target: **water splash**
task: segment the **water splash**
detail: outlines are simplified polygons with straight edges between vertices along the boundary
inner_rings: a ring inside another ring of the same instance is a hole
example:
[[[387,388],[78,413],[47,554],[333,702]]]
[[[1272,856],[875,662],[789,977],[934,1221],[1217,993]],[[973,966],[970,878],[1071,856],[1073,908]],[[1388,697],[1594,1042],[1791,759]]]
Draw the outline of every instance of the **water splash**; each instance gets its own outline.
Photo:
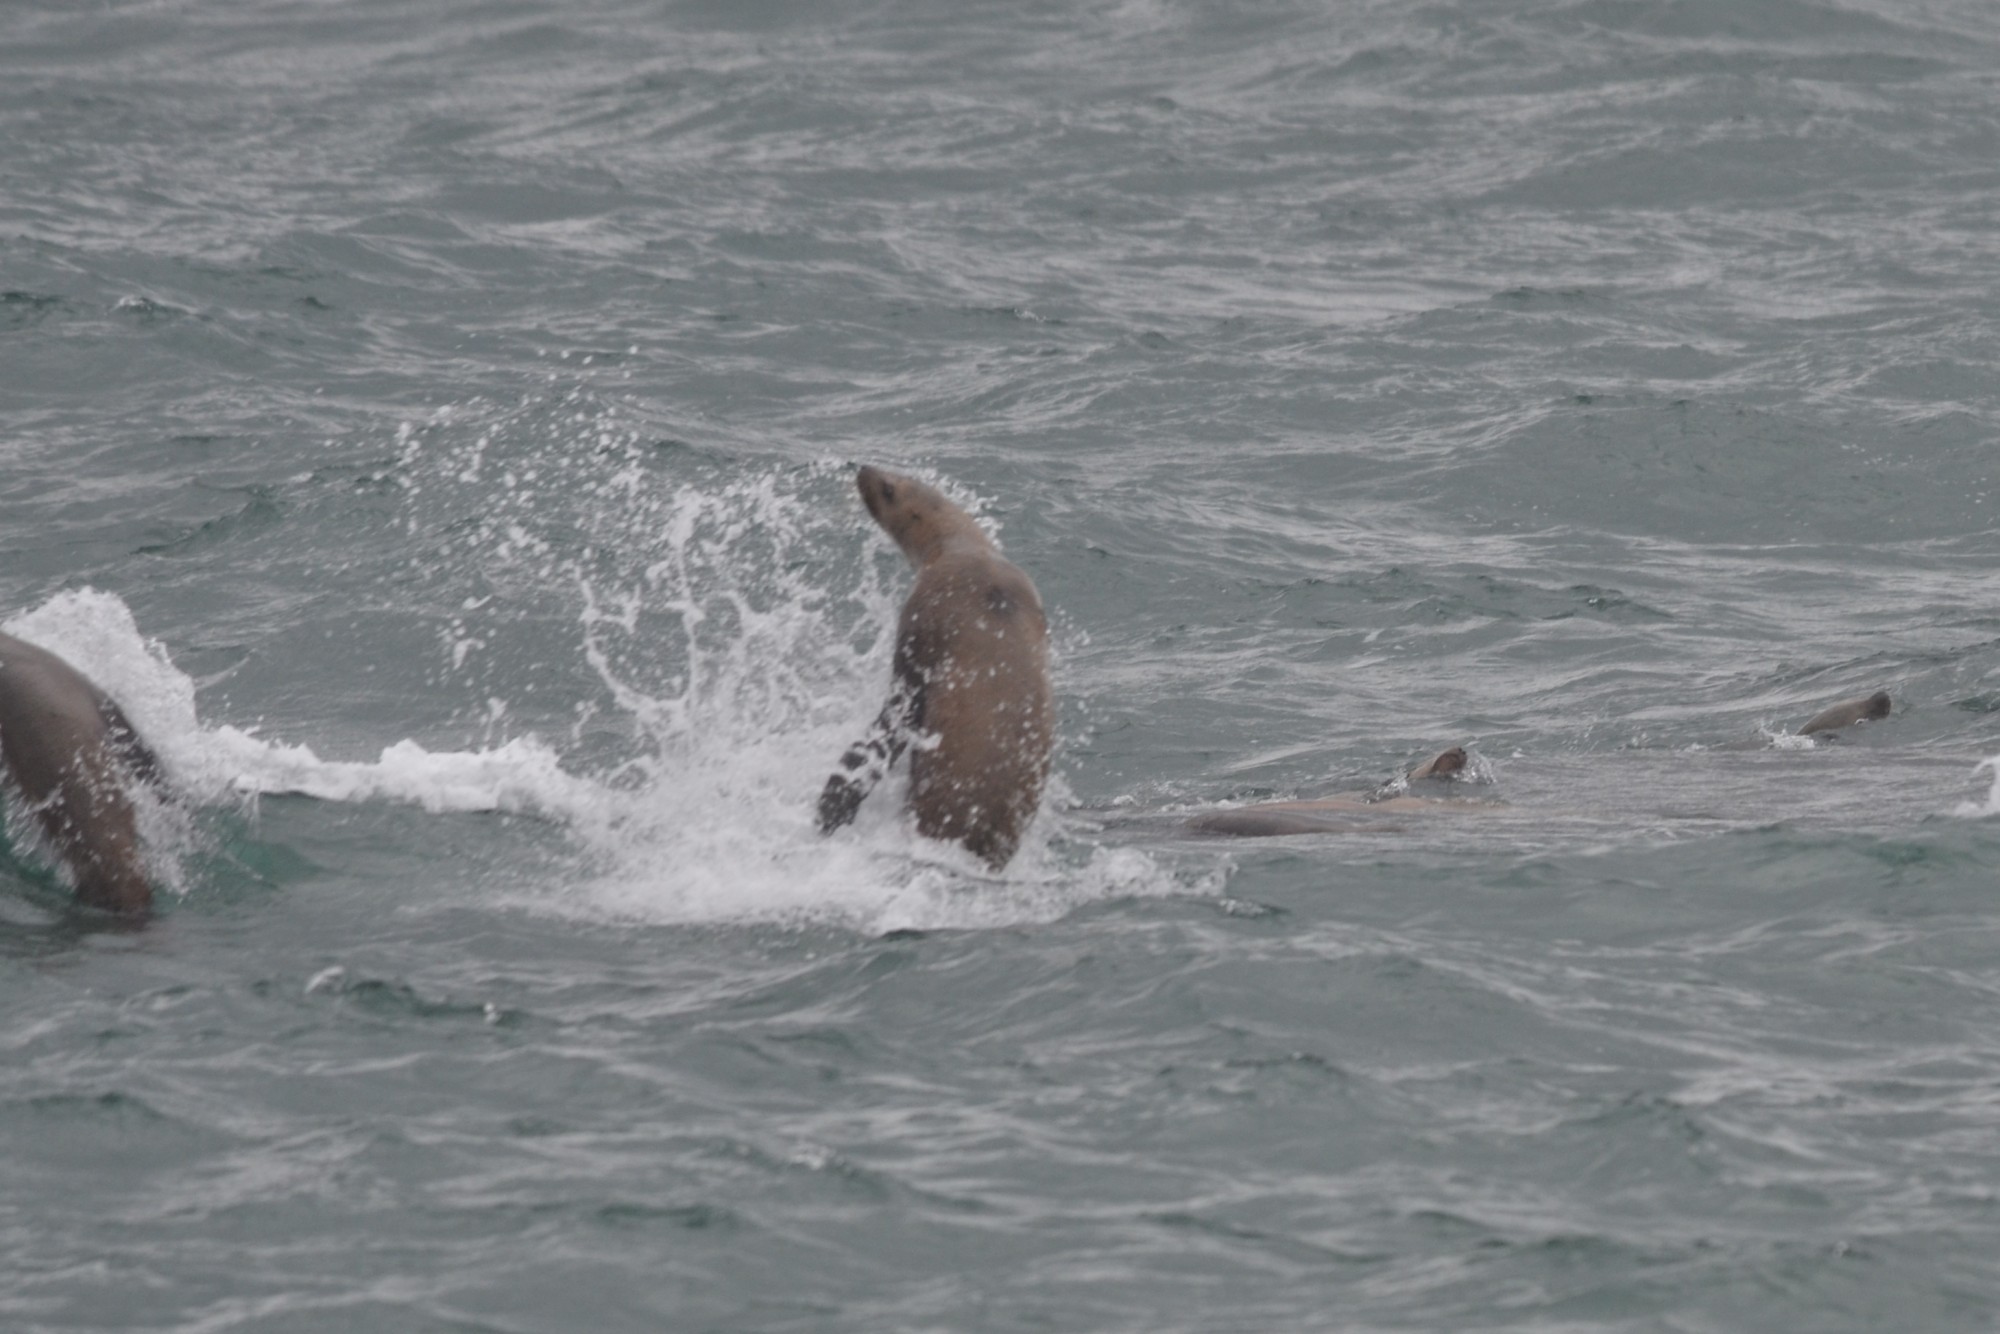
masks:
[[[496,680],[486,647],[507,639],[506,621],[531,596],[549,618],[569,622],[582,657],[578,679],[596,688],[579,712],[628,724],[630,748],[591,771],[586,813],[562,813],[594,870],[579,881],[519,896],[541,910],[623,919],[685,921],[837,921],[871,930],[1049,920],[1094,897],[1186,889],[1136,850],[1101,850],[1059,817],[1060,785],[1054,786],[1027,844],[1001,877],[959,850],[918,839],[903,814],[901,779],[883,785],[853,826],[827,839],[814,828],[815,799],[835,759],[872,721],[888,684],[895,625],[909,578],[904,560],[868,519],[855,495],[851,464],[759,465],[660,439],[632,425],[618,406],[571,390],[514,405],[469,405],[401,432],[402,455],[420,522],[454,537],[439,574],[458,591],[507,590],[508,596],[472,607],[452,627],[452,669],[467,688],[487,689]],[[941,481],[976,516],[982,501]]]
[[[193,682],[138,627],[122,600],[90,589],[61,594],[6,627],[74,661],[123,703],[181,788],[201,804],[292,792],[331,802],[400,801],[438,815],[499,810],[549,819],[572,845],[571,873],[513,891],[506,901],[538,911],[596,918],[666,922],[831,922],[871,931],[1052,921],[1082,903],[1111,896],[1207,891],[1213,878],[1179,881],[1136,848],[1104,849],[1062,816],[1058,781],[1015,862],[997,876],[960,849],[917,838],[902,808],[903,779],[884,784],[852,827],[825,838],[814,827],[815,797],[835,759],[880,709],[905,574],[902,558],[865,521],[844,465],[781,469],[717,469],[706,479],[670,481],[648,467],[638,445],[587,426],[588,451],[557,430],[546,447],[483,421],[456,446],[432,439],[426,461],[405,443],[417,493],[446,493],[448,503],[418,515],[433,520],[472,500],[448,494],[496,469],[514,483],[491,494],[441,574],[529,592],[567,623],[585,714],[621,721],[630,744],[608,756],[576,727],[568,743],[524,733],[469,751],[437,751],[400,739],[371,761],[325,760],[309,745],[198,722]],[[487,683],[477,646],[502,640],[512,599],[463,598],[441,655],[443,681],[474,694]],[[492,726],[521,714],[496,695],[487,704]]]
[[[174,666],[162,644],[141,634],[129,607],[117,596],[87,587],[57,594],[38,607],[7,620],[0,629],[58,653],[115,698],[162,761],[174,786],[197,804],[215,804],[245,795],[297,793],[334,801],[387,800],[407,802],[431,811],[531,811],[556,816],[573,815],[588,805],[587,786],[563,773],[554,751],[533,738],[517,739],[495,749],[433,754],[411,740],[397,741],[373,764],[321,760],[310,747],[268,740],[229,725],[204,729],[197,717],[194,682]]]
[[[2000,815],[2000,756],[1993,756],[1983,760],[1974,766],[1971,776],[1976,780],[1983,772],[1989,780],[1989,788],[1983,800],[1962,800],[1954,808],[1953,815],[1963,818],[1981,818]]]
[[[1819,748],[1819,743],[1814,736],[1790,730],[1778,723],[1766,721],[1758,724],[1757,731],[1759,738],[1769,749],[1783,751],[1808,751]]]

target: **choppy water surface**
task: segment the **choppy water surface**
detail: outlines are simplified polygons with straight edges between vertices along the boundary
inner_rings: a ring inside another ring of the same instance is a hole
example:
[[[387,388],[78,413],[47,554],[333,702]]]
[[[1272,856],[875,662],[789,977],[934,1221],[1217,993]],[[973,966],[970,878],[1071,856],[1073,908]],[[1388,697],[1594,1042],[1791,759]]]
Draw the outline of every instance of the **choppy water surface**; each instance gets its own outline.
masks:
[[[1970,0],[1541,0],[1294,4],[241,3],[121,0],[0,10],[0,600],[9,630],[60,648],[122,697],[190,796],[151,831],[164,909],[139,932],[80,918],[17,821],[0,871],[0,1324],[23,1330],[1975,1329],[2000,1319],[2000,784],[1995,432],[2000,432],[2000,18]],[[1023,856],[999,878],[907,834],[889,798],[832,841],[810,828],[826,767],[879,706],[905,570],[851,492],[860,460],[932,476],[989,521],[1053,609],[1064,732],[1057,787]],[[1500,806],[1329,836],[1238,844],[1174,834],[1175,813],[1212,803],[1365,788],[1447,743],[1472,743]],[[1886,686],[1897,714],[1840,742],[1784,736],[1821,703]]]

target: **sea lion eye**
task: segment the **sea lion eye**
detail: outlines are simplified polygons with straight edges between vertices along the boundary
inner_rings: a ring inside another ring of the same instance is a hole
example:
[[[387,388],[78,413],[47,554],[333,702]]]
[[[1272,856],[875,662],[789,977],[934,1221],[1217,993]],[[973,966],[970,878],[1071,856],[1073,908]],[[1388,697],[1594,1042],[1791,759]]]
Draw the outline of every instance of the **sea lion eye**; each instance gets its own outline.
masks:
[[[885,501],[892,502],[895,500],[896,496],[894,485],[889,483],[884,483],[881,488],[881,495]]]

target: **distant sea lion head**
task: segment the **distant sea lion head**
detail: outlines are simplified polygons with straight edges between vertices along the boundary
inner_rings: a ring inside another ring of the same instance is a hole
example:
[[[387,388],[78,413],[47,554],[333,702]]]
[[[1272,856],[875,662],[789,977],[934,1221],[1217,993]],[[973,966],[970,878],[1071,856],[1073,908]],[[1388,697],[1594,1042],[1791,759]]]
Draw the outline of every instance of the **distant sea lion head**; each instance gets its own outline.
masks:
[[[1441,752],[1407,775],[1412,780],[1449,778],[1461,774],[1467,767],[1468,755],[1463,747],[1453,746]]]
[[[857,472],[857,486],[863,503],[877,523],[895,540],[913,566],[921,567],[949,545],[965,541],[990,549],[993,543],[964,510],[933,487],[912,477],[865,465]]]

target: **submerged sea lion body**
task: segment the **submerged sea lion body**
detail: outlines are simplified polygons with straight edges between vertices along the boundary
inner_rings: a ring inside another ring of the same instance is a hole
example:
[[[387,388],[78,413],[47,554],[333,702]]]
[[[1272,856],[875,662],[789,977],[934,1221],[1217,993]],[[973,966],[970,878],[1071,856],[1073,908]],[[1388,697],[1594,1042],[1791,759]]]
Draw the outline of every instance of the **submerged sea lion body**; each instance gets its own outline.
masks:
[[[114,912],[142,912],[150,906],[152,891],[143,871],[136,820],[126,787],[135,779],[160,781],[160,767],[116,703],[59,656],[11,636],[0,633],[0,757],[50,843],[73,873],[79,902]]]
[[[1828,707],[1815,715],[1799,728],[1797,735],[1805,736],[1842,729],[1859,723],[1884,719],[1891,713],[1892,702],[1888,692],[1879,690],[1869,696],[1841,702]]]
[[[1455,805],[1442,798],[1408,795],[1406,783],[1452,779],[1462,773],[1468,765],[1468,755],[1462,747],[1451,747],[1404,775],[1407,782],[1369,793],[1353,793],[1312,800],[1269,802],[1206,812],[1185,820],[1180,827],[1186,832],[1244,837],[1265,837],[1338,832],[1359,832],[1383,827],[1370,818],[1385,815],[1435,811]],[[1491,803],[1455,803],[1467,809],[1480,809]]]
[[[879,469],[862,467],[856,481],[865,506],[909,558],[917,577],[899,618],[891,699],[867,736],[848,750],[821,794],[818,811],[822,832],[849,823],[863,799],[907,746],[911,755],[910,806],[922,835],[960,843],[997,870],[1009,862],[1038,807],[1051,762],[1056,720],[1048,671],[1046,617],[1029,576],[1004,559],[972,517],[930,485]]]

